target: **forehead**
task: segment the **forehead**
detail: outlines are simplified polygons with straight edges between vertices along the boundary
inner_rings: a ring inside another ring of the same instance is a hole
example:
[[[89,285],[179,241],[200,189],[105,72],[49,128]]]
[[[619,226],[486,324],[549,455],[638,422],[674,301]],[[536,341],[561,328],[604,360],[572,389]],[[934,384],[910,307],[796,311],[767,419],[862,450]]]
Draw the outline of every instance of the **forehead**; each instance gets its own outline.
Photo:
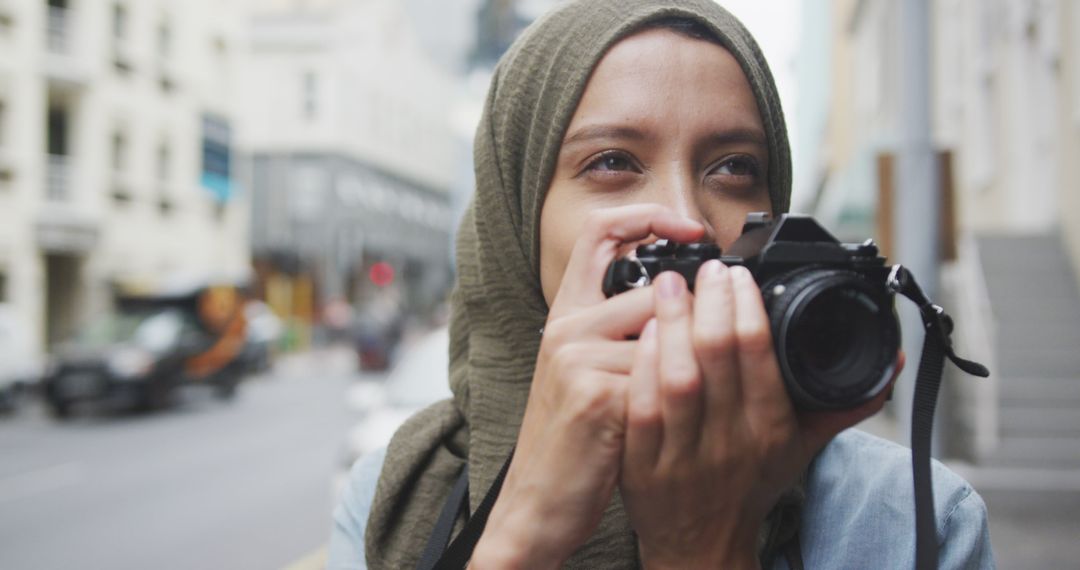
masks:
[[[621,40],[608,51],[593,71],[571,123],[571,127],[582,122],[643,122],[645,126],[663,126],[754,129],[763,130],[762,121],[749,82],[735,57],[721,46],[710,41],[687,37],[668,29],[659,28],[638,33]]]

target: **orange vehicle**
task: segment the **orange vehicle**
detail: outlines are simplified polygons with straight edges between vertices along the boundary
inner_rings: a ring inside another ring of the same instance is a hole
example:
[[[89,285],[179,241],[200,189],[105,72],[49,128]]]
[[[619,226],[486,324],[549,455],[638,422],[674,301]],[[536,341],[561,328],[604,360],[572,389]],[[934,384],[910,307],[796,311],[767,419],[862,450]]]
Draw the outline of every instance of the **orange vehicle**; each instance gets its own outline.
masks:
[[[244,351],[247,325],[243,310],[245,298],[240,287],[226,283],[206,283],[197,285],[155,290],[132,287],[118,287],[113,311],[91,321],[69,340],[57,348],[43,382],[44,394],[55,417],[67,417],[75,405],[85,402],[121,400],[142,409],[159,408],[169,402],[175,390],[182,385],[195,384],[212,386],[221,397],[232,397],[245,372]]]

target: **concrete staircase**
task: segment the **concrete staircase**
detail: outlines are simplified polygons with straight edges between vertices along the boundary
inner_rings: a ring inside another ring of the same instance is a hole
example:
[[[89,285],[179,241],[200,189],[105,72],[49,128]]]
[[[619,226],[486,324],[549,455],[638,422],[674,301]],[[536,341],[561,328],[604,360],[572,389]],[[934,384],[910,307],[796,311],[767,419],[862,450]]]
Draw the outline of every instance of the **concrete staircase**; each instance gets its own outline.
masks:
[[[980,235],[976,238],[995,324],[997,369],[992,371],[998,378],[1000,446],[987,457],[982,458],[967,476],[986,485],[1006,487],[1050,487],[1080,490],[1080,292],[1059,236]]]

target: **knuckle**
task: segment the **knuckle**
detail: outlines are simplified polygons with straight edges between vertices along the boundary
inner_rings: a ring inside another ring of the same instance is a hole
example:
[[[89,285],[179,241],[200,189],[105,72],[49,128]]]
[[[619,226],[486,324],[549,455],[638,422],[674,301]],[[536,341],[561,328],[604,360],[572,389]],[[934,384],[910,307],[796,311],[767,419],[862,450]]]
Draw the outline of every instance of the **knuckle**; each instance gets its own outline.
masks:
[[[791,437],[790,430],[786,429],[782,426],[777,426],[776,428],[768,430],[764,434],[760,443],[764,456],[773,456],[789,449]]]
[[[652,400],[644,401],[633,401],[629,408],[627,416],[627,421],[631,428],[653,428],[659,426],[662,422],[662,418],[661,411],[658,405]]]
[[[612,400],[612,390],[608,383],[594,377],[578,377],[567,386],[566,401],[568,411],[574,417],[581,419],[588,419],[603,416]]]
[[[701,377],[695,366],[679,365],[666,370],[661,376],[661,390],[666,398],[680,400],[695,396],[701,391]]]
[[[730,327],[725,327],[709,324],[707,319],[696,319],[698,324],[695,328],[693,342],[696,352],[700,354],[727,354],[734,351],[736,344],[734,332]]]
[[[549,350],[556,350],[564,346],[568,339],[569,328],[566,323],[566,319],[555,319],[548,322],[544,327],[542,349],[545,348]]]
[[[562,344],[553,349],[550,355],[551,366],[563,376],[577,366],[580,361],[580,351],[576,345],[572,344]]]
[[[772,350],[772,339],[771,334],[767,327],[759,323],[748,326],[737,326],[736,331],[738,346],[740,350],[752,353],[763,353]]]

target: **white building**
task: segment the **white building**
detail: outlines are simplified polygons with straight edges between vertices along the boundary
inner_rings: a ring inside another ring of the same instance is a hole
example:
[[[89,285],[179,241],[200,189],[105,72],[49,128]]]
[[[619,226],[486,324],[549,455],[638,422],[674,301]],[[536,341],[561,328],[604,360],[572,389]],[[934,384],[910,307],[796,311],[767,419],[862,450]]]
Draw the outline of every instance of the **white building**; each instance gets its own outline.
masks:
[[[245,103],[242,115],[243,145],[253,156],[252,186],[253,196],[252,245],[262,275],[272,281],[284,273],[318,284],[305,306],[344,298],[357,303],[367,266],[376,261],[388,261],[403,275],[409,299],[424,306],[439,299],[449,285],[449,244],[456,225],[452,212],[453,190],[461,187],[463,166],[472,162],[451,122],[461,94],[459,83],[444,66],[436,65],[423,49],[402,3],[392,0],[299,2],[283,0],[272,2],[250,1],[249,51],[243,77]]]
[[[44,0],[35,2],[0,0],[0,302],[10,303],[34,326],[40,349],[66,335],[79,320],[109,305],[112,281],[129,277],[162,277],[170,274],[239,275],[249,267],[245,195],[235,180],[237,159],[232,158],[235,89],[233,85],[243,21],[235,3],[228,0]]]
[[[971,479],[984,486],[1068,487],[1080,485],[1079,417],[1073,412],[1080,399],[1080,295],[1077,284],[1080,271],[1080,165],[1076,158],[1080,145],[1080,6],[1068,0],[930,0],[930,98],[933,144],[952,160],[940,179],[953,196],[942,200],[946,240],[956,243],[956,258],[942,266],[943,302],[957,320],[959,353],[988,364],[993,375],[987,381],[958,374],[946,379],[942,428],[950,434],[944,451],[975,463]],[[901,3],[870,0],[807,0],[806,10],[828,7],[830,35],[809,34],[815,54],[828,53],[828,105],[807,107],[802,123],[820,125],[820,160],[796,168],[810,168],[816,213],[829,223],[888,239],[888,229],[875,224],[890,217],[880,198],[891,195],[893,202],[904,200],[904,188],[887,189],[892,178],[880,168],[896,150],[901,123],[899,68],[908,51],[899,27]],[[892,229],[892,233],[925,231],[914,225]]]

